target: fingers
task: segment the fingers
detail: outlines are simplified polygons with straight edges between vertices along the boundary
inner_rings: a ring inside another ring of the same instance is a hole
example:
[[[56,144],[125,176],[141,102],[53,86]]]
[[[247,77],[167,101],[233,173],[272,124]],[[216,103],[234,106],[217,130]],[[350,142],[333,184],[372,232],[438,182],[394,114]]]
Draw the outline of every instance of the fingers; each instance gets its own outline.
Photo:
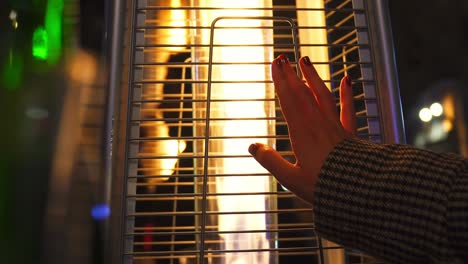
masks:
[[[286,119],[290,125],[296,124],[298,122],[293,120],[297,120],[300,115],[301,117],[300,109],[298,106],[297,100],[295,98],[295,93],[290,87],[290,85],[283,68],[286,68],[287,58],[280,56],[274,60],[272,64],[272,75],[276,93],[277,93],[283,113]]]
[[[316,119],[318,111],[318,107],[313,95],[307,87],[301,80],[291,66],[285,55],[281,55],[272,62],[272,76],[276,92],[279,98],[281,107],[290,128],[295,128],[304,122],[304,117],[306,113],[312,113],[309,117]]]
[[[249,151],[254,158],[266,169],[277,178],[280,183],[284,185],[287,189],[294,190],[296,189],[302,184],[298,181],[301,179],[300,174],[299,168],[289,162],[282,157],[277,151],[270,147],[266,145],[260,143],[250,144]]]
[[[310,89],[315,96],[320,109],[325,116],[331,120],[338,120],[338,117],[335,105],[335,100],[329,89],[328,89],[312,64],[308,56],[300,58],[300,68],[307,83]]]
[[[353,100],[352,83],[350,76],[346,76],[341,80],[340,87],[340,102],[341,110],[340,119],[343,126],[346,131],[353,135],[357,135],[357,129],[355,111]]]

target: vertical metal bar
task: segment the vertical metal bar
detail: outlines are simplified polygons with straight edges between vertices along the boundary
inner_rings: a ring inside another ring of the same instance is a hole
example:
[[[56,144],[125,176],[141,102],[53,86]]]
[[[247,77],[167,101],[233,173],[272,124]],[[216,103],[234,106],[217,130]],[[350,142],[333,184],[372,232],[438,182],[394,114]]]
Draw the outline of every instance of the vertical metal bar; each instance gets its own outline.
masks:
[[[128,160],[129,153],[128,152],[129,146],[127,138],[131,131],[130,119],[132,114],[131,105],[132,100],[133,66],[135,47],[135,42],[136,4],[137,0],[127,1],[119,0],[115,0],[113,8],[113,14],[111,42],[109,83],[110,89],[114,91],[113,95],[109,97],[113,104],[108,111],[107,116],[107,134],[106,138],[113,141],[106,141],[108,145],[106,151],[109,161],[106,161],[106,165],[105,175],[106,179],[105,192],[106,199],[111,202],[112,206],[111,219],[112,223],[109,227],[109,232],[106,237],[107,242],[105,259],[107,264],[130,263],[133,256],[125,254],[127,239],[134,239],[125,237],[127,225],[127,220],[126,215],[128,208],[126,201],[128,186],[127,180],[129,167]],[[126,91],[121,83],[122,81],[124,41],[128,44],[128,73],[126,87]],[[124,32],[128,27],[130,39],[127,41],[124,40]],[[117,186],[120,188],[113,189]],[[121,120],[122,124],[117,120]]]
[[[219,19],[215,19],[212,23],[210,27],[210,33],[209,56],[208,67],[207,90],[206,102],[205,133],[204,152],[203,177],[202,192],[201,215],[200,244],[199,255],[199,264],[204,264],[205,245],[206,233],[206,221],[207,213],[206,215],[207,205],[208,177],[208,167],[209,145],[210,121],[211,99],[212,69],[214,37],[214,31],[215,25],[218,20]]]
[[[300,60],[299,50],[298,31],[296,23],[290,18],[277,18],[277,20],[285,20],[290,24],[294,51],[294,58],[296,63],[296,67],[297,73],[300,78],[302,78],[302,72],[299,68],[299,58]]]
[[[138,152],[138,148],[129,144],[128,137],[134,137],[134,134],[139,135],[139,127],[135,129],[132,126],[130,121],[134,115],[134,111],[132,101],[134,94],[134,73],[135,47],[137,40],[136,30],[138,19],[137,14],[138,0],[132,0],[130,8],[131,12],[130,35],[131,36],[129,52],[129,73],[127,87],[128,85],[127,108],[126,125],[125,142],[124,140],[125,147],[124,162],[125,160],[124,175],[124,184],[122,200],[123,208],[121,215],[124,219],[122,223],[122,232],[121,236],[122,242],[122,263],[127,264],[133,263],[133,256],[124,253],[133,251],[133,246],[134,236],[125,236],[125,233],[133,233],[134,221],[135,216],[128,217],[129,214],[133,214],[135,211],[135,200],[127,201],[127,196],[132,189],[131,194],[136,194],[136,183],[137,179],[131,179],[132,182],[128,179],[129,171],[134,171],[136,173],[138,166],[138,160],[133,160],[131,165],[128,156],[133,156]]]
[[[102,187],[103,193],[101,198],[104,203],[112,208],[111,203],[112,190],[113,158],[112,151],[114,126],[116,125],[113,121],[115,116],[118,116],[118,108],[115,107],[120,91],[120,78],[117,77],[121,75],[122,67],[122,43],[124,38],[125,4],[123,0],[115,0],[113,1],[106,1],[106,10],[113,10],[106,12],[110,20],[105,22],[111,24],[106,27],[107,46],[110,48],[105,49],[108,57],[109,73],[107,82],[108,86],[103,134],[103,172]],[[116,263],[115,261],[120,258],[121,252],[113,246],[116,244],[110,237],[111,224],[109,218],[103,223],[104,259],[104,263]],[[114,214],[119,212],[110,212]]]
[[[104,165],[103,176],[103,190],[101,199],[106,205],[110,204],[111,195],[112,177],[113,165],[112,158],[113,128],[114,124],[113,120],[117,110],[119,109],[115,107],[118,99],[118,92],[120,88],[120,82],[122,59],[122,46],[124,26],[123,19],[124,15],[123,0],[115,0],[113,2],[112,19],[110,37],[110,50],[109,54],[110,58],[108,62],[109,70],[108,82],[109,86],[106,101],[106,109],[103,132],[103,161]],[[109,227],[109,222],[107,219],[104,224],[104,237],[108,237]],[[105,2],[110,5],[111,0]]]
[[[365,1],[364,5],[367,11],[369,31],[371,39],[370,43],[374,61],[375,73],[380,104],[381,120],[383,127],[383,134],[385,143],[406,143],[405,136],[404,126],[396,65],[390,20],[388,12],[388,4],[386,0],[376,0],[372,1]]]

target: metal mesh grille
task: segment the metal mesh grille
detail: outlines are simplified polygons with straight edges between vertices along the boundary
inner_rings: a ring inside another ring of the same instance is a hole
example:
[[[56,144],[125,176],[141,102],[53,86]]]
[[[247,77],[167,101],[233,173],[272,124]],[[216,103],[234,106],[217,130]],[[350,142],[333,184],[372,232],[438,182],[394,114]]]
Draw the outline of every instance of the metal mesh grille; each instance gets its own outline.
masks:
[[[301,1],[274,1],[268,5],[233,8],[220,5],[207,7],[206,1],[180,1],[134,0],[128,10],[128,16],[132,21],[130,29],[128,107],[125,167],[123,257],[124,263],[229,263],[230,255],[250,254],[257,259],[266,252],[269,263],[365,263],[373,261],[358,253],[321,239],[315,234],[311,207],[286,190],[266,171],[245,171],[240,168],[251,159],[247,152],[223,152],[225,143],[238,144],[248,141],[262,140],[275,146],[285,158],[294,161],[287,133],[287,127],[274,94],[269,69],[272,58],[285,52],[293,65],[307,48],[320,48],[327,52],[327,58],[313,62],[327,69],[328,78],[323,78],[338,100],[339,81],[346,74],[352,76],[360,137],[380,142],[380,127],[365,11],[360,0],[326,0],[318,7],[311,7]],[[215,37],[205,39],[199,36],[221,35],[228,30],[265,30],[263,43],[228,43]],[[260,229],[244,228],[220,227],[219,215],[243,216],[259,214],[266,220]],[[265,53],[262,60],[243,61],[235,57],[220,58],[218,50],[228,50],[239,46],[265,48]],[[236,79],[222,78],[216,75],[225,65],[247,67],[255,64],[261,73],[258,78]],[[215,188],[221,179],[226,182],[235,178],[268,179],[267,189],[243,186],[226,193]],[[218,133],[221,128],[243,121],[249,122],[261,120],[268,126],[265,133]],[[215,94],[221,85],[245,85],[256,85],[265,92],[263,98],[246,94],[230,96]],[[231,105],[238,108],[244,103],[258,102],[265,110],[265,115],[259,116],[216,113],[217,109]],[[266,204],[261,211],[241,206],[234,210],[226,210],[217,201],[222,197],[240,202],[242,197],[259,198]],[[233,244],[252,243],[245,239],[265,238],[266,246],[256,242],[250,247],[233,248],[221,245],[231,238]],[[324,25],[304,25],[301,17],[313,16],[319,13],[323,15]],[[220,167],[235,159],[239,161],[239,172],[223,171]],[[325,32],[326,43],[312,42],[309,37],[316,31]],[[203,17],[222,14],[217,22]],[[235,234],[251,234],[243,238]],[[254,19],[254,24],[244,23]],[[244,15],[239,17],[239,9]]]

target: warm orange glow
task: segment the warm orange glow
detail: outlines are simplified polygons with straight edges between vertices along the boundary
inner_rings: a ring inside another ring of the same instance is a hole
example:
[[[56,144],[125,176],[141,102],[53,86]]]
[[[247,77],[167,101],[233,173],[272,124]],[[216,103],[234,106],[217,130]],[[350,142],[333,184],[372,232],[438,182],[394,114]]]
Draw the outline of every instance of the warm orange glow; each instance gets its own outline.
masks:
[[[443,109],[446,119],[453,120],[455,119],[455,97],[451,94],[445,95],[442,101]]]
[[[445,119],[442,122],[442,124],[444,132],[448,133],[449,132],[453,129],[453,124],[451,120]]]
[[[322,44],[315,46],[307,46],[305,45],[300,47],[301,56],[309,55],[311,62],[328,62],[329,60],[327,41],[327,30],[319,27],[324,27],[326,24],[325,12],[323,10],[325,0],[308,0],[306,1],[297,1],[297,8],[301,9],[303,8],[308,10],[306,11],[297,11],[299,31],[300,43],[317,44]],[[315,67],[320,77],[324,80],[330,80],[330,70],[328,64],[316,64]],[[303,28],[305,27],[316,27],[314,28]],[[327,84],[329,88],[331,87]]]
[[[140,152],[142,155],[165,156],[177,157],[178,154],[185,150],[186,145],[185,141],[181,141],[169,139],[162,139],[155,141],[150,141],[141,143]],[[153,159],[141,160],[143,166],[141,169],[144,175],[157,175],[166,176],[168,177],[151,179],[149,183],[155,184],[161,181],[166,181],[168,178],[174,171],[177,162],[177,158],[166,158],[162,159]],[[147,136],[163,138],[169,138],[169,130],[167,124],[161,121],[156,122],[148,122],[148,124],[141,126]],[[155,186],[150,187],[154,188]]]
[[[230,175],[226,177],[210,177],[208,185],[210,193],[228,194],[274,192],[276,184],[271,176],[252,176],[267,173],[255,160],[248,156],[247,149],[252,142],[259,142],[274,146],[275,142],[265,137],[275,135],[275,122],[266,118],[275,116],[275,103],[264,99],[274,99],[274,87],[270,84],[265,84],[263,80],[271,80],[270,65],[261,63],[273,60],[273,48],[261,44],[273,44],[273,29],[252,29],[251,27],[274,25],[272,20],[237,19],[222,19],[217,22],[215,32],[215,44],[237,45],[228,47],[215,47],[213,51],[212,86],[211,100],[232,100],[211,103],[210,137],[220,137],[224,139],[211,139],[209,146],[209,155],[230,156],[226,158],[209,158],[209,175]],[[217,195],[213,205],[207,211],[234,212],[230,214],[218,214],[215,221],[211,216],[208,225],[217,226],[222,241],[218,248],[225,250],[258,250],[258,252],[226,253],[222,259],[210,260],[210,263],[274,263],[278,260],[267,251],[260,250],[275,247],[275,238],[267,237],[266,232],[236,232],[251,230],[267,230],[267,223],[275,223],[275,215],[262,213],[250,214],[236,214],[235,212],[253,211],[260,212],[276,209],[274,198],[267,195],[244,195]],[[205,45],[209,44],[210,30],[200,27],[209,27],[216,18],[225,16],[234,17],[273,16],[272,10],[247,10],[242,8],[272,7],[272,0],[193,0],[189,3],[199,7],[223,7],[240,9],[218,10],[203,9],[195,11],[173,10],[160,10],[154,19],[147,18],[147,23],[159,25],[164,21],[166,26],[198,26],[189,33],[181,29],[159,29],[146,32],[145,37],[148,44],[167,44],[172,47],[160,48],[155,52],[144,54],[149,62],[167,62],[171,53],[180,51],[180,47],[172,46],[188,43],[187,36],[191,36],[192,43]],[[140,143],[140,151],[145,154],[177,156],[185,147],[185,143],[169,139],[168,129],[164,122],[147,122],[141,126],[141,132],[150,137],[167,137],[167,140]],[[147,175],[172,175],[177,159],[167,159],[143,160],[140,169]],[[204,81],[208,80],[208,71],[204,63],[208,62],[208,48],[194,47],[192,51],[192,60],[195,64],[192,75],[197,80]],[[314,11],[298,11],[298,25],[308,27],[325,26],[325,15],[322,10]],[[300,43],[317,44],[327,44],[326,29],[299,29]],[[307,55],[315,62],[328,62],[327,46],[303,46],[300,51],[302,55]],[[162,84],[147,85],[142,95],[143,99],[158,100],[162,98]],[[162,116],[157,103],[144,103],[142,107],[142,117],[153,118]],[[324,8],[323,0],[298,1],[298,8]],[[194,99],[206,99],[206,83],[194,84]],[[204,118],[206,106],[202,103],[195,103],[193,111],[195,118]],[[164,79],[168,69],[162,66],[146,75],[153,76],[158,80]],[[324,81],[330,79],[330,71],[328,65],[317,65],[317,70]],[[326,254],[327,263],[341,263],[342,250],[335,250],[339,254]],[[195,124],[194,136],[204,136],[204,124]],[[193,148],[196,155],[203,155],[203,144],[196,143]],[[174,7],[186,5],[186,0],[170,0],[170,6]],[[203,165],[200,161],[195,161],[197,174],[201,172]],[[230,118],[243,120],[213,120],[218,118]],[[259,46],[246,46],[252,44],[259,44]],[[231,176],[233,175],[253,175],[251,176]],[[251,138],[238,138],[247,135]],[[218,27],[233,27],[228,29]],[[240,81],[243,83],[228,83]]]
[[[153,191],[159,182],[168,180],[175,170],[177,161],[177,156],[185,150],[186,145],[185,141],[169,139],[169,127],[164,121],[146,121],[140,125],[140,134],[145,137],[159,138],[159,140],[144,141],[140,143],[140,149],[139,151],[141,156],[170,156],[175,158],[162,158],[144,159],[140,160],[139,168],[140,174],[147,176],[156,176],[158,177],[148,179],[149,184],[148,188]],[[146,16],[145,24],[155,26],[168,26],[159,28],[145,30],[144,39],[145,44],[150,44],[167,45],[167,47],[161,47],[154,49],[149,49],[144,51],[144,62],[167,62],[171,54],[185,50],[184,46],[187,42],[187,31],[184,29],[175,29],[169,27],[183,27],[187,22],[185,10],[173,9],[165,10],[163,9]],[[142,67],[142,76],[147,80],[152,80],[156,83],[145,84],[142,90],[141,98],[144,100],[162,100],[164,95],[163,92],[163,85],[160,81],[165,80],[168,71],[167,66],[159,66],[155,67]],[[161,119],[163,116],[163,111],[160,107],[160,103],[156,102],[141,103],[141,110],[140,117],[146,119]],[[179,7],[185,5],[187,0],[160,0],[155,3],[160,2],[165,5],[169,3],[173,7]]]
[[[69,78],[73,81],[78,82],[89,85],[95,83],[96,75],[98,71],[98,66],[96,58],[91,54],[83,50],[79,50],[69,56],[67,62],[67,71]]]
[[[213,102],[211,106],[211,118],[230,118],[245,119],[258,118],[258,120],[231,120],[211,122],[211,136],[235,137],[246,136],[260,136],[256,138],[248,138],[244,139],[234,138],[226,139],[210,144],[210,153],[222,155],[248,155],[247,150],[249,145],[253,142],[261,142],[267,144],[271,144],[266,138],[259,138],[274,133],[274,123],[264,118],[274,116],[274,101],[237,101],[244,99],[257,99],[274,98],[273,87],[269,84],[253,82],[271,79],[269,66],[260,63],[273,60],[272,47],[256,46],[246,46],[246,44],[259,44],[272,43],[272,30],[249,29],[245,27],[256,27],[272,23],[273,21],[245,19],[224,19],[217,22],[216,27],[236,27],[227,29],[215,29],[215,44],[239,45],[232,47],[218,47],[213,50],[213,61],[227,64],[213,66],[212,76],[213,80],[211,100],[221,99],[238,100],[229,102]],[[247,176],[215,177],[215,193],[232,193],[269,192],[275,190],[271,177]],[[232,196],[217,196],[216,209],[222,212],[256,211],[260,212],[268,210],[269,197],[262,195],[242,195]],[[261,214],[221,214],[217,216],[218,231],[261,230],[266,230],[267,218],[272,216]],[[224,233],[219,235],[223,241],[222,249],[231,250],[264,249],[271,248],[270,243],[265,233],[251,232],[253,233]],[[215,169],[216,174],[223,174],[230,175],[267,173],[253,158],[235,158],[229,157],[211,161],[217,165]],[[215,18],[225,16],[265,16],[271,11],[257,10],[217,10],[216,12],[208,11],[202,11],[199,17],[201,25],[208,27]],[[226,254],[223,260],[216,260],[216,263],[271,263],[269,252],[254,252],[232,253]],[[241,8],[271,6],[271,1],[253,0],[220,1],[216,0],[200,0],[199,5],[204,7],[219,6],[231,8],[237,7]],[[209,31],[203,31],[201,38],[202,43],[209,43]],[[208,55],[207,51],[199,53],[202,57],[197,59],[206,61]],[[216,81],[240,81],[244,83],[216,83]],[[236,65],[227,63],[242,63]],[[254,62],[259,64],[246,64]]]

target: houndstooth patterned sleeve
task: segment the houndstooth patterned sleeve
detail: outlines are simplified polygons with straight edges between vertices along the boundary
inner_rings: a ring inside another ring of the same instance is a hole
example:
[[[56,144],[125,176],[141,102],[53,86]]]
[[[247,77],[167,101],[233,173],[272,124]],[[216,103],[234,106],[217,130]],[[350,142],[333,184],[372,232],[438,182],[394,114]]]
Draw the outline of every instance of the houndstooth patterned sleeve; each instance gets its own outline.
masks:
[[[381,145],[358,139],[348,139],[339,144],[330,154],[322,167],[316,189],[314,204],[316,232],[323,237],[347,247],[363,251],[388,263],[467,263],[468,255],[468,182],[467,161],[455,155],[439,154],[405,145]]]

